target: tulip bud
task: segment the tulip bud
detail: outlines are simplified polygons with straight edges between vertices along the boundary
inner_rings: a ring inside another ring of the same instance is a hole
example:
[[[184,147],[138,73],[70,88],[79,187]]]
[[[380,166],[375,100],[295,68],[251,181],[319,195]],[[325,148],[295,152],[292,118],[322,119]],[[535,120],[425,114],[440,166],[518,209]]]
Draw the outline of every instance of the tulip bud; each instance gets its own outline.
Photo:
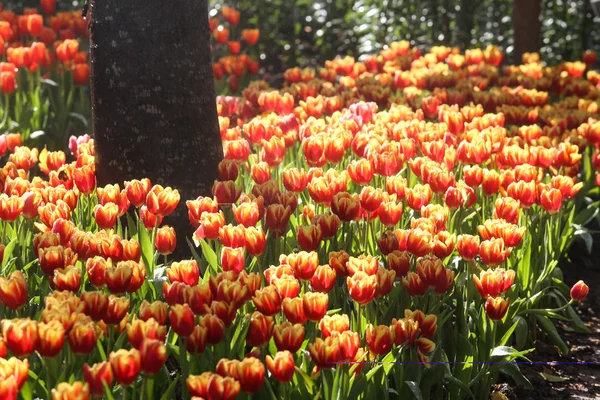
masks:
[[[572,300],[576,301],[583,302],[587,296],[589,292],[589,287],[581,280],[574,284],[570,291],[570,295],[572,299]]]
[[[501,297],[488,297],[488,298],[485,304],[485,309],[486,313],[490,319],[496,321],[501,320],[505,316],[508,309],[510,303],[510,299],[505,299]]]

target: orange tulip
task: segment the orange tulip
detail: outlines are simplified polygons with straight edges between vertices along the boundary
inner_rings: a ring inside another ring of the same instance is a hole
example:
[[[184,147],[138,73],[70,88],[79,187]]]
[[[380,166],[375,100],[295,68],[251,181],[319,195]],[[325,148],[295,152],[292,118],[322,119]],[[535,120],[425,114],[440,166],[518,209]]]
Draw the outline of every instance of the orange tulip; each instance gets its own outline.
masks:
[[[87,363],[84,364],[83,369],[83,373],[84,379],[89,386],[91,394],[95,396],[102,396],[104,393],[104,383],[107,387],[111,387],[114,377],[113,371],[111,365],[106,361],[104,362],[96,363],[90,367]]]
[[[285,383],[290,382],[293,378],[295,371],[295,365],[293,356],[291,352],[287,351],[278,351],[273,358],[268,354],[265,361],[268,369],[272,375],[278,382]]]
[[[148,375],[154,375],[160,371],[167,358],[167,349],[163,342],[159,340],[147,338],[142,342],[139,353],[141,368],[144,373]]]
[[[502,319],[506,314],[510,303],[510,299],[505,299],[501,297],[488,297],[488,298],[485,304],[485,311],[488,316],[491,320],[497,321]]]
[[[347,278],[347,284],[350,297],[361,305],[366,305],[375,297],[377,285],[377,275],[368,275],[362,271],[358,271]]]
[[[17,356],[25,356],[31,354],[36,348],[38,344],[38,323],[29,319],[4,319],[0,322],[0,326],[6,346],[9,350]]]
[[[19,309],[27,303],[28,299],[28,288],[27,281],[24,274],[19,270],[12,272],[8,278],[0,277],[0,303],[6,307],[15,310]]]
[[[114,375],[116,381],[122,385],[128,386],[134,383],[141,370],[141,363],[140,352],[136,349],[127,350],[123,349],[120,349],[115,352],[111,352],[109,356],[109,362],[112,368]]]
[[[73,399],[82,400],[90,400],[90,390],[88,384],[77,381],[71,384],[64,382],[59,383],[58,386],[51,391],[52,400],[69,400]]]
[[[266,316],[256,310],[252,315],[250,321],[250,326],[246,337],[246,341],[250,346],[259,347],[267,343],[273,334],[274,325],[274,321],[273,317]]]
[[[260,33],[260,29],[243,29],[241,34],[244,41],[250,46],[251,46],[255,45],[258,41]]]

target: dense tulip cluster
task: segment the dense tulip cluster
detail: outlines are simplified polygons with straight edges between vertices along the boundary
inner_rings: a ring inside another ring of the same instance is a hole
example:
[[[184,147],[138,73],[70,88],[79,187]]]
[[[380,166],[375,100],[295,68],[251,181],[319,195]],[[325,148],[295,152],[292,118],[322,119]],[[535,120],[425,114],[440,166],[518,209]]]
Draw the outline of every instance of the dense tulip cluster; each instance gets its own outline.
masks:
[[[36,8],[25,9],[22,16],[0,8],[0,52],[3,56],[0,65],[0,90],[5,96],[1,96],[0,129],[4,130],[13,125],[17,124],[25,139],[36,130],[51,131],[55,147],[63,146],[69,131],[80,130],[80,120],[85,120],[89,114],[89,105],[84,86],[88,84],[90,71],[88,60],[88,52],[80,44],[80,40],[86,44],[89,33],[87,22],[78,11],[56,13],[56,0],[40,0],[41,15]]]
[[[339,398],[374,398],[395,391],[403,398],[429,398],[443,392],[451,398],[486,398],[500,371],[527,382],[517,368],[502,368],[503,363],[530,352],[539,330],[562,352],[568,352],[551,319],[569,320],[575,330],[587,330],[572,306],[586,298],[590,288],[581,281],[568,289],[557,262],[594,213],[599,203],[587,204],[584,196],[598,194],[600,163],[599,74],[579,62],[544,68],[535,54],[526,54],[522,65],[501,67],[504,55],[497,47],[465,50],[435,46],[426,54],[402,41],[360,63],[349,57],[328,61],[320,70],[293,68],[285,71],[285,87],[276,90],[260,80],[250,83],[241,96],[217,98],[224,157],[212,195],[182,200],[177,190],[142,179],[96,187],[94,141],[88,136],[70,137],[68,153],[27,147],[26,135],[0,135],[3,165],[0,171],[0,399],[16,399],[21,389],[37,397],[57,399],[111,397],[232,399],[242,393],[259,398],[311,398],[337,390]],[[76,37],[87,34],[78,15],[55,13],[55,1],[41,0],[43,15],[0,13],[0,30],[11,65],[0,65],[0,84],[7,95],[20,88],[18,70],[71,73],[76,84],[87,80],[86,55],[79,52]],[[257,66],[239,54],[241,43],[229,41],[229,32],[239,26],[240,12],[223,6],[221,16],[230,29],[211,19],[214,40],[236,57],[214,64],[233,77]],[[195,232],[192,238],[180,237],[162,221],[184,200]],[[195,258],[173,261],[168,256],[188,241]],[[251,29],[240,31],[247,47],[256,44],[260,32]]]
[[[217,60],[213,65],[213,71],[216,81],[216,87],[217,93],[238,93],[241,87],[245,87],[248,83],[250,77],[257,74],[259,67],[259,63],[256,59],[257,55],[254,48],[259,39],[260,29],[243,29],[239,26],[240,20],[240,12],[232,7],[224,6],[219,11],[221,15],[209,18],[209,26],[213,41],[212,46],[213,54]],[[217,10],[213,10],[212,14],[216,14]],[[233,36],[238,40],[232,40]]]

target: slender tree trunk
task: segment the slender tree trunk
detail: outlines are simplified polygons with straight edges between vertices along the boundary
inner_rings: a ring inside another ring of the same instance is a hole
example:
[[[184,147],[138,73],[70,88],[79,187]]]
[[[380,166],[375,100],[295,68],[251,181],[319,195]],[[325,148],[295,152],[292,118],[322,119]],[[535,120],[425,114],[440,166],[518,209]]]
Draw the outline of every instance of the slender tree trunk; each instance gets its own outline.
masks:
[[[185,200],[211,194],[211,186],[218,175],[217,166],[223,155],[217,117],[209,37],[207,0],[91,0],[90,8],[91,56],[91,84],[93,127],[95,142],[98,184],[121,183],[126,180],[148,177],[155,184],[174,187],[180,191],[181,199],[178,210],[163,221],[175,227],[178,235],[178,255],[189,254],[186,239],[191,234],[192,228],[187,219]]]
[[[541,0],[513,0],[513,7],[514,43],[514,61],[520,64],[522,56],[525,52],[538,52],[540,49],[541,19],[540,21],[541,7]]]

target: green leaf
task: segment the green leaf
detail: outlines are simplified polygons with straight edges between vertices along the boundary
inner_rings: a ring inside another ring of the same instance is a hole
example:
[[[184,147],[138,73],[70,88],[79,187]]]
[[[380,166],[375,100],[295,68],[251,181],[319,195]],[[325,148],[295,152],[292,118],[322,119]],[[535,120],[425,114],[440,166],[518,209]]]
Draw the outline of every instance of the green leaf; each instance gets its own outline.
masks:
[[[78,113],[74,112],[70,112],[69,115],[71,117],[79,121],[83,124],[83,126],[87,128],[88,126],[88,120],[82,115]]]
[[[573,306],[568,306],[567,311],[571,319],[572,327],[573,325],[574,330],[578,332],[583,333],[591,334],[591,330],[585,325],[579,316],[572,307]]]
[[[423,399],[421,391],[417,383],[413,381],[405,381],[404,383],[407,385],[414,395],[415,399],[417,400],[421,400]]]
[[[518,358],[523,358],[529,361],[529,359],[524,355],[530,353],[536,349],[531,349],[520,351],[517,350],[512,347],[506,346],[496,346],[492,351],[490,357],[496,357],[507,358],[511,360]]]
[[[564,382],[569,380],[569,378],[565,377],[561,377],[549,374],[544,373],[542,372],[538,372],[539,375],[545,380],[552,383],[557,383]]]
[[[6,246],[4,250],[4,253],[2,261],[2,267],[3,269],[11,258],[15,247],[19,239],[15,238],[14,237]]]
[[[33,400],[33,391],[30,383],[26,381],[19,393],[22,399],[25,400]],[[48,393],[50,393],[52,389],[48,389]]]
[[[446,374],[444,378],[448,383],[456,386],[466,393],[471,399],[475,399],[475,397],[470,389],[465,383],[460,380],[449,374]]]
[[[147,229],[138,220],[138,239],[140,243],[142,255],[142,258],[146,266],[147,272],[147,276],[151,276],[150,270],[151,271],[153,270],[154,262],[154,250],[150,236]]]
[[[516,384],[526,388],[531,389],[534,387],[531,383],[522,373],[518,365],[513,363],[505,364],[500,365],[499,370],[503,373],[511,377]]]
[[[217,256],[215,252],[209,244],[203,239],[199,237],[199,241],[201,245],[203,257],[211,268],[215,275],[218,271],[218,265]]]
[[[179,376],[178,372],[171,382],[167,389],[163,395],[160,400],[170,400],[175,398],[174,394],[177,384],[178,380],[179,382],[178,374]]]
[[[115,400],[115,399],[112,392],[110,388],[105,381],[102,381],[102,382],[104,389],[104,395],[106,396],[107,400]]]
[[[514,319],[517,324],[515,336],[516,340],[515,344],[517,349],[521,349],[524,348],[528,337],[529,328],[526,319],[520,316],[516,316]]]
[[[506,345],[512,334],[514,332],[518,325],[518,321],[515,321],[513,324],[505,333],[498,344],[499,346],[503,346]]]
[[[556,328],[550,319],[544,316],[538,315],[536,314],[535,316],[540,326],[548,335],[553,344],[558,347],[558,348],[562,354],[567,354],[569,351],[569,349],[560,336],[557,331]]]
[[[304,383],[304,385],[310,394],[314,393],[313,392],[313,387],[315,383],[311,377],[303,370],[297,366],[295,368],[296,373],[301,377]]]

